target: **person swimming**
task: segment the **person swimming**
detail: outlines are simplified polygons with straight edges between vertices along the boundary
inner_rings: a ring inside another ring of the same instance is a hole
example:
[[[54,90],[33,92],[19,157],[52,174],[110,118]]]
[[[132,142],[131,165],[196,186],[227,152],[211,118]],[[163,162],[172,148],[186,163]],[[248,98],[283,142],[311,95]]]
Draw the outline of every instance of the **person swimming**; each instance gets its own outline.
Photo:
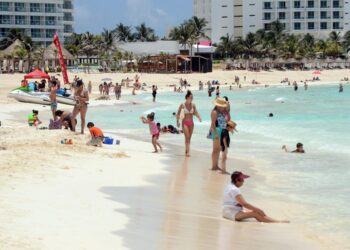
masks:
[[[291,153],[303,153],[301,154],[305,153],[305,151],[303,147],[303,144],[299,142],[299,143],[296,144],[296,148],[293,152],[292,150]],[[289,152],[286,145],[284,145],[283,144],[282,149],[286,151],[284,152]]]

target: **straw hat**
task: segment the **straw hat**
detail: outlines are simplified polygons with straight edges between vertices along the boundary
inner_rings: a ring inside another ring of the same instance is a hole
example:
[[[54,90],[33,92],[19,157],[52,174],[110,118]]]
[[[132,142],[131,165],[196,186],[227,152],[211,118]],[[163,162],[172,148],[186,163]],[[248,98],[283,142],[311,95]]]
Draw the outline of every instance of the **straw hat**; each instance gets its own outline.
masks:
[[[218,107],[222,107],[224,108],[228,107],[228,102],[223,98],[216,98],[213,102],[214,105]]]

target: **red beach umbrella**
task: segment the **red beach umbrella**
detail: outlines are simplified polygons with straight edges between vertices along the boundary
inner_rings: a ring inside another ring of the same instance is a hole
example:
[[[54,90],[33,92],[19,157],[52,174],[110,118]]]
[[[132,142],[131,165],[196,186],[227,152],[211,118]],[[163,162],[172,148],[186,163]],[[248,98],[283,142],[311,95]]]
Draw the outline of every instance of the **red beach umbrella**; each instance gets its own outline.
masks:
[[[50,80],[50,76],[47,74],[39,70],[36,70],[24,76],[24,79],[46,79]]]
[[[316,75],[320,75],[322,73],[318,70],[317,70],[312,73],[312,74]]]

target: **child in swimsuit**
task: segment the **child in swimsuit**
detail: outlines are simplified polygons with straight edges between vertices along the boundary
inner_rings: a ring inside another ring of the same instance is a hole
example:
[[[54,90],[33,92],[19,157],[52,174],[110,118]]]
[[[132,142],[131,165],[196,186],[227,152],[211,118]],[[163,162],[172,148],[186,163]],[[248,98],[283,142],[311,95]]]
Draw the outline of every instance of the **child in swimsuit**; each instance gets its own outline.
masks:
[[[162,151],[162,147],[158,141],[159,139],[160,132],[155,121],[154,120],[155,113],[151,112],[153,113],[147,115],[147,118],[143,117],[142,115],[141,120],[144,124],[149,124],[150,131],[152,138],[152,146],[153,144],[155,151],[152,153],[158,153],[158,148],[156,147],[159,147],[160,151]]]

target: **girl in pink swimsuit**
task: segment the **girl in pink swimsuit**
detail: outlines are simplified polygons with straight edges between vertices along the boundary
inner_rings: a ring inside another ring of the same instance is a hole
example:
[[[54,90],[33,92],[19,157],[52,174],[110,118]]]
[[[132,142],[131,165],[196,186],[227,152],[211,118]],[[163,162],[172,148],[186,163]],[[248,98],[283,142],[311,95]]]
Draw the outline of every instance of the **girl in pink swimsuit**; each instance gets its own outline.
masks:
[[[154,120],[155,113],[151,112],[153,113],[147,115],[147,120],[146,118],[142,116],[141,119],[141,121],[145,124],[149,124],[150,131],[152,138],[152,146],[153,144],[155,151],[152,153],[158,153],[158,150],[157,146],[159,147],[160,151],[162,151],[162,147],[158,141],[160,132],[155,121]]]
[[[196,106],[193,102],[193,94],[189,91],[188,91],[185,97],[185,103],[181,104],[179,107],[177,114],[177,126],[180,127],[180,120],[182,120],[182,126],[185,137],[185,143],[186,149],[185,153],[188,158],[190,155],[190,143],[194,128],[193,116],[196,116],[200,122],[202,121],[200,116],[197,110]]]

